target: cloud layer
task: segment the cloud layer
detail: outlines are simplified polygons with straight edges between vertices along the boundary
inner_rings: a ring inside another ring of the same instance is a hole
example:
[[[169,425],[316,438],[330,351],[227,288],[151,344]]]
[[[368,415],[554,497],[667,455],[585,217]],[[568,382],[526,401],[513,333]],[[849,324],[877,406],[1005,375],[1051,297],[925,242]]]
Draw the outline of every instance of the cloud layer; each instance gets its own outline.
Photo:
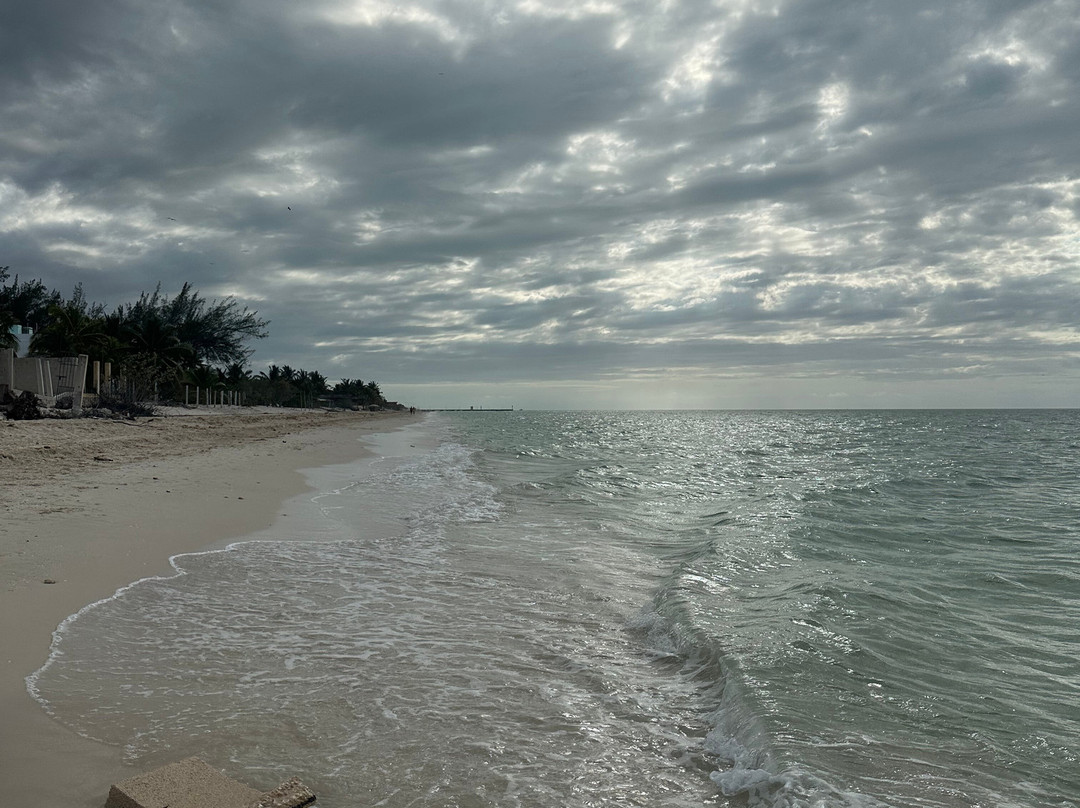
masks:
[[[831,404],[1069,404],[1080,396],[1080,223],[1080,2],[1019,0],[950,4],[869,0],[603,2],[174,0],[170,2],[43,0],[9,9],[0,43],[0,264],[64,289],[82,281],[90,298],[117,304],[160,282],[170,292],[187,279],[208,296],[234,295],[272,321],[252,363],[282,362],[347,377],[373,378],[430,406],[469,394],[496,404],[502,391],[526,405],[815,406]]]

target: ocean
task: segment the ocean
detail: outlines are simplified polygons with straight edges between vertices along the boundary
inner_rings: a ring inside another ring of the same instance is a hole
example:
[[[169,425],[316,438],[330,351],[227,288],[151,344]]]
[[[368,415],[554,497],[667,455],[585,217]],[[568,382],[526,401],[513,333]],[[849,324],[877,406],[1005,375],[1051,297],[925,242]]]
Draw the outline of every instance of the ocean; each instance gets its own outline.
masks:
[[[381,460],[310,471],[316,491],[287,504],[290,521],[225,548],[174,558],[177,576],[140,581],[67,619],[57,631],[50,661],[27,682],[46,710],[81,734],[122,747],[128,761],[145,769],[197,753],[243,780],[268,786],[296,773],[317,792],[321,806],[759,806],[763,808],[904,806],[1022,808],[1080,805],[1080,419],[1077,411],[478,412],[431,414],[424,423],[372,439]]]

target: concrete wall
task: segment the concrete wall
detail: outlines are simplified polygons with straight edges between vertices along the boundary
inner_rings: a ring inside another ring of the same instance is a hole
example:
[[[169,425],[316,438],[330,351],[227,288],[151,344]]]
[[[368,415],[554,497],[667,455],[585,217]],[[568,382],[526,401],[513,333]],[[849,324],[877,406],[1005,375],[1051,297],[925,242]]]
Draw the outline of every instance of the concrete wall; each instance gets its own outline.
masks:
[[[73,408],[77,411],[81,408],[88,361],[87,355],[57,358],[27,357],[15,357],[10,349],[4,349],[0,354],[0,391],[7,390],[31,391],[42,399],[46,405],[52,406],[57,394],[67,392],[73,393]]]
[[[48,360],[40,358],[22,357],[16,357],[14,361],[14,375],[13,388],[20,390],[29,390],[42,397],[52,397],[51,377],[48,372]]]

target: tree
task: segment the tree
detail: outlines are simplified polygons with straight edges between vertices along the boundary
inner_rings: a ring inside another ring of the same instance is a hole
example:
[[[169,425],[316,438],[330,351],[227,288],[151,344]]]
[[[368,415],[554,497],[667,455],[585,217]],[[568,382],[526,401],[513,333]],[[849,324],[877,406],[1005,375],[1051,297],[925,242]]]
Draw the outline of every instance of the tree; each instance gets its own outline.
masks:
[[[63,303],[62,297],[58,292],[48,290],[40,280],[21,281],[17,274],[10,284],[6,283],[10,273],[10,267],[0,267],[0,312],[8,312],[15,320],[15,325],[31,326],[36,328],[44,326],[47,320],[49,307]]]
[[[309,371],[308,376],[309,391],[312,395],[317,396],[325,395],[328,391],[328,380],[318,371]]]
[[[377,383],[373,381],[365,384],[361,379],[355,379],[344,378],[335,385],[332,391],[335,397],[349,401],[353,405],[362,406],[377,405],[381,406],[385,404],[385,400]]]
[[[224,300],[204,301],[191,287],[191,283],[185,283],[179,294],[163,307],[167,319],[177,325],[180,338],[193,346],[197,359],[206,362],[234,362],[246,360],[250,353],[245,347],[245,340],[264,338],[267,334],[268,321],[259,318],[256,312],[241,307],[231,297]]]
[[[259,318],[257,313],[241,307],[233,298],[207,301],[194,291],[190,283],[185,283],[178,294],[171,298],[162,294],[159,285],[153,293],[143,293],[136,303],[120,307],[116,313],[122,320],[140,328],[155,317],[174,330],[179,341],[191,347],[194,362],[203,364],[245,362],[251,353],[244,345],[249,339],[260,339],[266,336],[268,321]]]
[[[238,388],[246,382],[250,380],[252,376],[251,371],[246,368],[242,362],[235,362],[230,364],[226,367],[223,375],[226,382],[233,388]]]
[[[195,364],[196,356],[192,345],[181,340],[176,326],[154,313],[140,319],[127,322],[122,325],[120,330],[122,342],[132,354],[148,356],[155,365],[161,368],[176,371],[191,367]]]
[[[12,329],[20,325],[14,313],[10,308],[8,302],[0,295],[0,349],[10,348],[15,350],[18,346],[18,338]],[[6,280],[9,267],[0,267],[0,281]]]
[[[22,281],[5,266],[0,267],[0,347],[17,347],[18,339],[12,327],[27,324],[35,329],[29,352],[35,355],[87,354],[114,364],[112,394],[122,394],[135,403],[147,396],[183,394],[177,382],[186,377],[190,382],[211,389],[227,384],[233,389],[243,389],[251,401],[284,405],[307,405],[328,393],[328,381],[321,372],[274,365],[254,376],[245,366],[252,351],[246,347],[247,341],[266,337],[268,322],[229,297],[222,300],[205,300],[186,282],[174,298],[162,294],[160,284],[150,293],[143,292],[134,303],[122,304],[106,315],[104,306],[87,300],[80,284],[68,300],[38,280]],[[386,405],[377,382],[344,378],[333,387],[333,396],[347,406]]]
[[[49,291],[39,280],[20,281],[17,274],[9,284],[10,266],[0,267],[0,348],[18,349],[19,340],[13,329],[22,326],[32,325],[37,326],[45,324],[49,307],[63,302],[59,293]]]
[[[267,370],[259,373],[253,380],[252,397],[253,401],[273,405],[287,405],[295,396],[297,392],[290,381],[294,374],[293,370],[287,366],[270,365]]]
[[[13,329],[19,325],[12,312],[8,310],[0,309],[0,349],[12,349],[14,350],[18,348],[18,339],[16,334]]]
[[[318,397],[324,395],[327,391],[328,387],[326,378],[317,371],[297,370],[294,377],[293,383],[301,395],[301,406],[311,406]]]
[[[42,356],[65,356],[95,353],[108,343],[108,336],[105,332],[102,307],[98,304],[91,304],[86,301],[81,284],[77,284],[70,300],[50,305],[47,312],[48,323],[33,335],[30,345],[30,354]]]
[[[185,373],[184,378],[185,381],[202,389],[220,389],[225,386],[221,371],[216,368],[207,366],[200,365],[193,368],[189,368]]]
[[[267,371],[263,371],[258,374],[258,377],[271,383],[277,382],[281,377],[281,369],[276,365],[271,364]]]

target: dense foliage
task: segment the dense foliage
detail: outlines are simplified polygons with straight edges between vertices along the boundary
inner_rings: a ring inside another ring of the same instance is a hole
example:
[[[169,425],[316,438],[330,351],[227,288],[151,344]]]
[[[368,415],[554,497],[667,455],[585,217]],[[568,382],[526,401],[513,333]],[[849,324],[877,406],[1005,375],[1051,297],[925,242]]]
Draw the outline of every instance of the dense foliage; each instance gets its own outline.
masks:
[[[239,394],[245,403],[284,406],[312,406],[320,402],[349,407],[383,406],[387,404],[376,382],[344,379],[331,389],[325,376],[319,372],[274,365],[255,375],[246,366],[252,352],[247,343],[267,336],[268,322],[230,297],[223,300],[206,300],[187,282],[174,297],[162,293],[160,287],[112,310],[87,300],[80,284],[76,285],[69,299],[37,280],[23,281],[7,267],[0,267],[0,348],[18,346],[13,327],[28,326],[34,330],[29,349],[30,355],[59,356],[85,354],[96,360],[111,362],[123,395],[135,399],[147,397],[194,401],[194,389],[199,390],[199,401],[223,391]]]
[[[13,348],[17,346],[17,340],[11,329],[17,326],[44,322],[47,318],[47,312],[50,306],[58,304],[62,301],[62,296],[57,292],[48,290],[39,280],[21,281],[16,274],[9,284],[10,267],[0,267],[0,348]]]

